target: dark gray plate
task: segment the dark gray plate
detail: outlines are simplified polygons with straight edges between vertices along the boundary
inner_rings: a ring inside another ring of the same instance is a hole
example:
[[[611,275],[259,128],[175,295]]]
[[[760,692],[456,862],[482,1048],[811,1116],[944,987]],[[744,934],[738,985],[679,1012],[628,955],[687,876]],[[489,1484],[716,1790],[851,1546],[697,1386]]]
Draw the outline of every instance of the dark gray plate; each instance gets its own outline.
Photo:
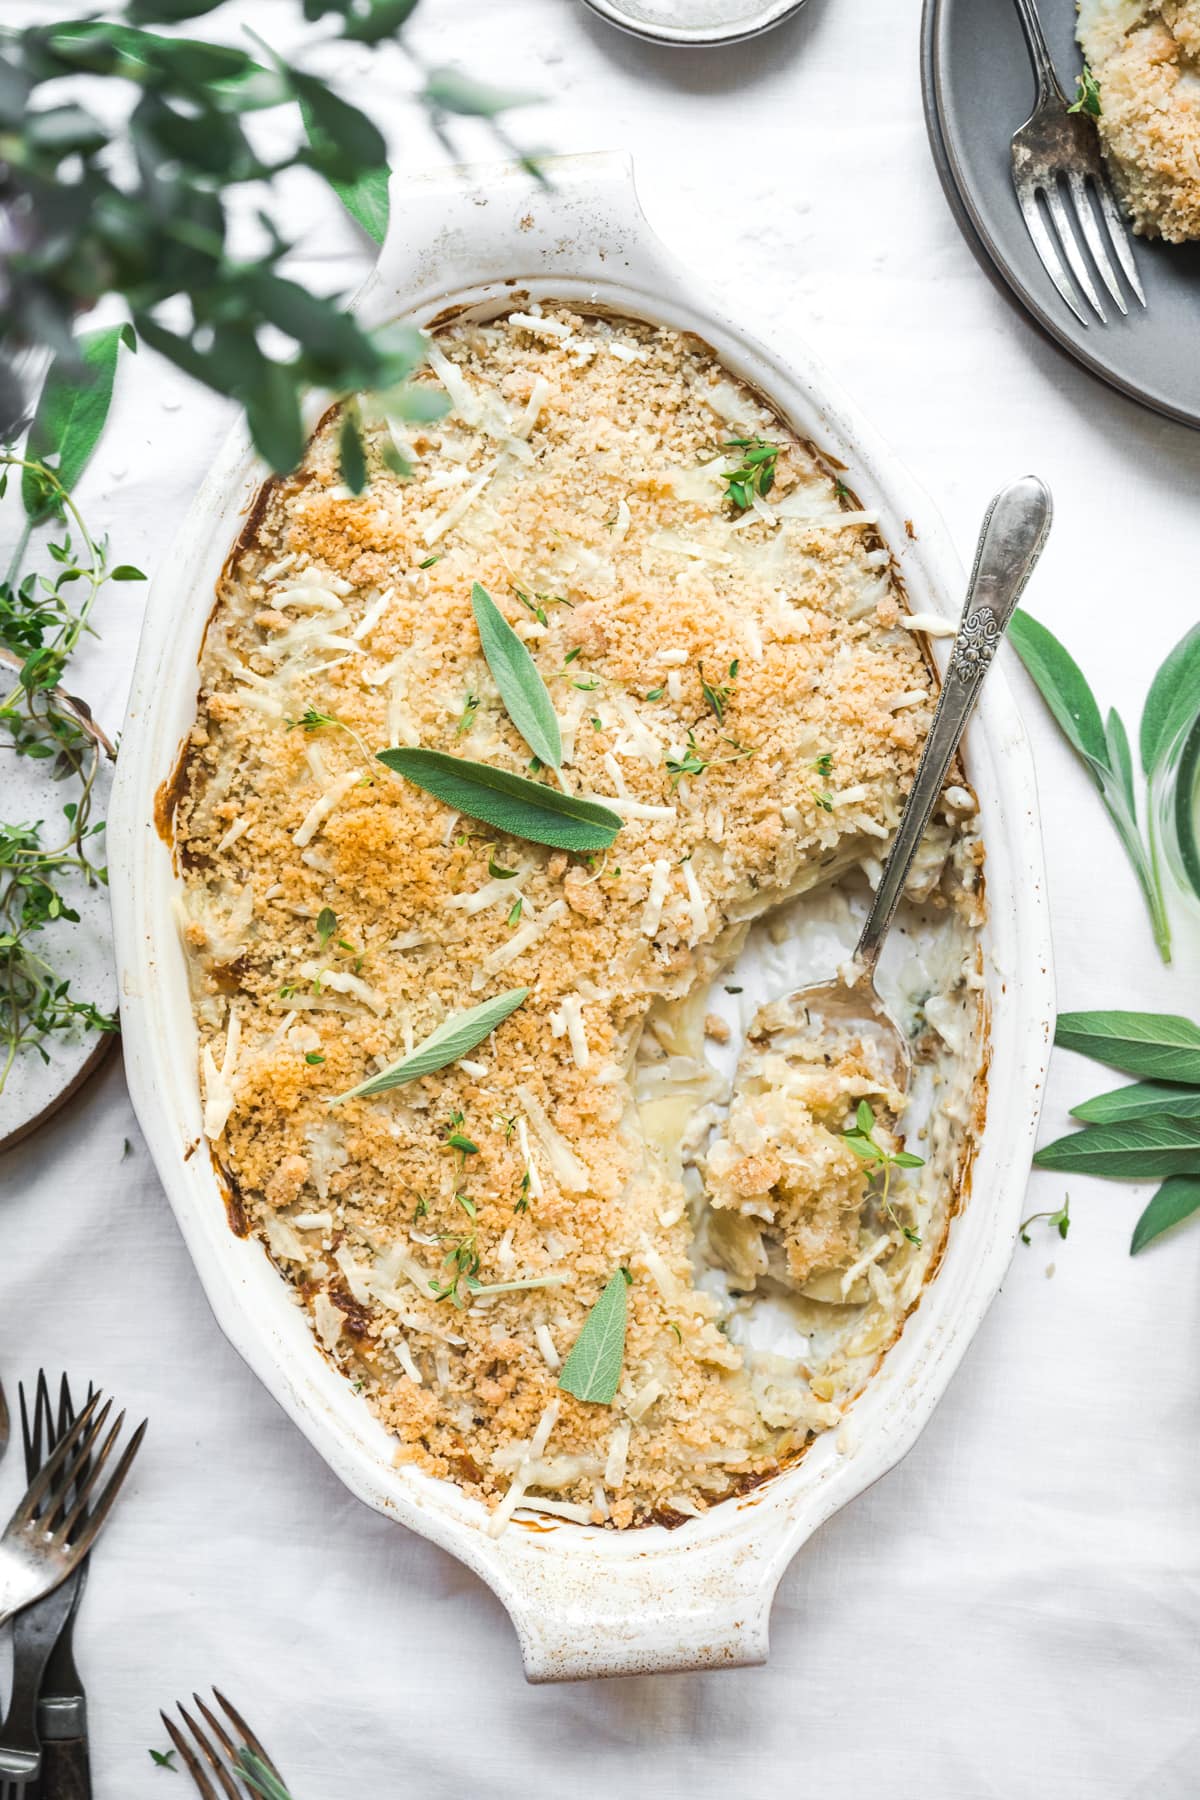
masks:
[[[926,116],[934,156],[954,214],[981,263],[1068,354],[1118,390],[1162,413],[1200,430],[1200,245],[1178,247],[1132,238],[1148,302],[1145,312],[1134,303],[1126,319],[1109,306],[1109,324],[1083,327],[1071,316],[1043,269],[1025,229],[1012,187],[1009,156],[1010,137],[1033,109],[1033,74],[1012,0],[925,0],[922,50]],[[1041,13],[1064,89],[1072,92],[1082,60],[1074,39],[1075,0],[1040,0]]]

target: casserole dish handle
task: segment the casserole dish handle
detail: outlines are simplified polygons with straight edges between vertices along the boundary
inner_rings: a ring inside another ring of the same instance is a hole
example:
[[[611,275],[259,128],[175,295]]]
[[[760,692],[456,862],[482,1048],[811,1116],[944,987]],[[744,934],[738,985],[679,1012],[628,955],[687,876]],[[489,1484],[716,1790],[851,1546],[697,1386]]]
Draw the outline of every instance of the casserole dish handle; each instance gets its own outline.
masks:
[[[604,1555],[614,1539],[602,1536],[599,1558],[563,1556],[528,1548],[520,1559],[523,1566],[495,1584],[517,1628],[527,1681],[534,1683],[663,1672],[738,1667],[764,1663],[768,1657],[770,1609],[781,1571],[773,1542],[756,1544],[752,1536],[709,1543],[672,1532],[668,1550],[633,1558]]]
[[[370,323],[394,317],[396,293],[409,296],[408,312],[430,325],[442,317],[439,303],[451,294],[507,287],[519,303],[522,282],[552,278],[565,297],[587,302],[593,282],[618,279],[653,294],[687,297],[692,283],[647,222],[637,195],[631,156],[615,150],[541,158],[542,184],[516,163],[439,167],[418,175],[392,175],[389,226],[375,267],[355,302]]]

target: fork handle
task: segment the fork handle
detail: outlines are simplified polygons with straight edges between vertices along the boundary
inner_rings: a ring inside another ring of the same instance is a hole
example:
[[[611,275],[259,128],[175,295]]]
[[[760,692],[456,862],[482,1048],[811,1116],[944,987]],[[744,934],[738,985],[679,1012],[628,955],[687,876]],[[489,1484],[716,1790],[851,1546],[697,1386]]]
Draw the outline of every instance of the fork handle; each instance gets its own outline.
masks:
[[[1061,86],[1037,8],[1035,0],[1015,0],[1016,9],[1023,29],[1036,76],[1039,101],[1056,98],[1067,104],[1066,96]]]
[[[87,1739],[81,1738],[44,1742],[39,1800],[92,1800],[92,1786],[90,1776],[90,1763]]]
[[[872,971],[897,908],[911,864],[922,840],[993,656],[1038,560],[1050,528],[1052,513],[1051,493],[1040,479],[1032,475],[1006,486],[991,503],[983,522],[972,575],[936,711],[888,859],[855,953],[855,962]]]

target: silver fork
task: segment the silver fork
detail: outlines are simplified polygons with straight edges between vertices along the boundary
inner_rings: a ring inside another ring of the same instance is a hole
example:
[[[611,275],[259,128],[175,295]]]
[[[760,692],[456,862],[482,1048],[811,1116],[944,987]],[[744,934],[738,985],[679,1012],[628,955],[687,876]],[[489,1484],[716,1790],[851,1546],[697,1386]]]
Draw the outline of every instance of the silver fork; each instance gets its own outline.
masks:
[[[97,1450],[96,1446],[113,1405],[95,1393],[35,1477],[0,1538],[0,1624],[27,1605],[58,1587],[87,1553],[105,1523],[144,1437],[146,1421],[138,1427],[103,1488],[98,1484],[124,1427],[125,1415],[122,1411]]]
[[[1096,270],[1122,315],[1128,312],[1119,277],[1108,254],[1110,244],[1137,300],[1145,307],[1145,295],[1123,221],[1107,179],[1094,122],[1081,112],[1073,114],[1058,79],[1034,0],[1014,0],[1036,74],[1037,94],[1034,113],[1012,138],[1012,171],[1017,198],[1036,252],[1063,300],[1084,327],[1089,324],[1062,259],[1102,324],[1108,321],[1071,218],[1081,229]],[[1053,236],[1039,206],[1040,195],[1056,228]],[[1092,196],[1102,214],[1108,237],[1100,229]]]
[[[235,1731],[236,1742],[219,1718],[197,1693],[192,1701],[208,1726],[207,1734],[180,1702],[177,1709],[193,1740],[191,1744],[174,1720],[165,1712],[159,1713],[168,1735],[204,1800],[290,1800],[282,1779],[263,1746],[231,1703],[214,1687],[214,1697]]]
[[[52,1744],[53,1769],[44,1742],[40,1692],[51,1657],[72,1670],[80,1712],[85,1705],[71,1655],[71,1626],[88,1566],[84,1559],[56,1589],[18,1613],[14,1626],[12,1691],[8,1713],[0,1733],[0,1800],[19,1800],[41,1776],[44,1793],[54,1795],[63,1792],[68,1763],[73,1777],[64,1790],[77,1800],[90,1794],[85,1737],[81,1749],[69,1742]],[[23,1383],[19,1389],[21,1423],[27,1479],[33,1479],[75,1417],[67,1376],[62,1376],[57,1421],[43,1370],[39,1374],[31,1411]],[[85,1462],[78,1479],[86,1482],[89,1470]]]

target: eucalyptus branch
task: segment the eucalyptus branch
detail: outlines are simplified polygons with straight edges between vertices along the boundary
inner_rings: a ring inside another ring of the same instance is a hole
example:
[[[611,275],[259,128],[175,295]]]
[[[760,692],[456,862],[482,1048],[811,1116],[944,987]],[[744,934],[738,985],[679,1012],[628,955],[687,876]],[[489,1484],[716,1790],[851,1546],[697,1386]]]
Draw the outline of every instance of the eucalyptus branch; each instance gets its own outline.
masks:
[[[266,247],[250,258],[232,254],[231,223],[247,183],[271,187],[288,169],[307,168],[327,181],[362,227],[380,242],[388,224],[388,146],[375,123],[324,79],[265,45],[258,51],[145,29],[158,21],[181,25],[221,10],[219,0],[126,0],[94,18],[68,18],[22,29],[0,27],[0,295],[0,433],[12,433],[23,404],[16,366],[30,346],[45,345],[78,377],[85,373],[74,321],[106,296],[118,296],[143,341],[193,378],[242,405],[258,450],[281,473],[296,467],[304,451],[301,396],[312,387],[345,397],[361,392],[386,393],[391,413],[428,417],[429,392],[414,395],[408,380],[424,358],[424,340],[413,330],[367,329],[335,298],[315,297],[281,272],[291,245],[267,209],[257,212]],[[481,120],[503,149],[537,173],[536,159],[519,149],[499,119],[533,97],[476,84],[454,70],[421,67],[417,99],[444,142],[450,116]],[[302,0],[305,20],[337,20],[338,40],[324,30],[308,44],[347,40],[373,47],[396,38],[415,10],[416,0]],[[254,113],[292,107],[300,128],[291,151],[269,159],[258,153],[246,123]],[[367,476],[357,424],[352,418],[342,446],[344,465]],[[98,82],[110,100],[102,115],[88,106]],[[290,347],[272,353],[267,326]]]

